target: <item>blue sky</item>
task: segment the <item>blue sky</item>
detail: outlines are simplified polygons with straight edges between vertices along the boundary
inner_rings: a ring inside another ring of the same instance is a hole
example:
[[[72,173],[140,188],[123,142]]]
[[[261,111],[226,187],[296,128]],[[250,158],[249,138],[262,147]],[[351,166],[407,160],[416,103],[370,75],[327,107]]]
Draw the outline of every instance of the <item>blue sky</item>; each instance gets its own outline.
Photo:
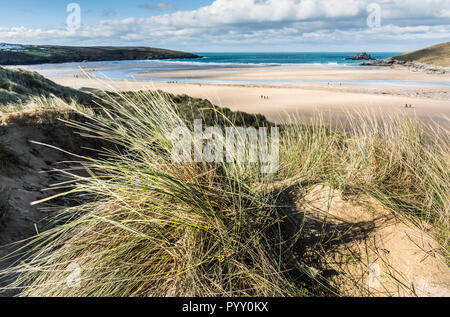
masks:
[[[61,26],[65,26],[67,14],[66,9],[68,4],[74,2],[79,4],[82,10],[82,23],[87,24],[96,23],[107,18],[122,19],[132,17],[142,18],[174,12],[178,10],[192,10],[209,4],[213,1],[207,0],[174,0],[169,2],[159,1],[131,0],[124,1],[112,0],[78,0],[72,1],[50,0],[17,0],[8,1],[0,0],[1,7],[8,9],[0,11],[0,26],[14,27],[19,25],[31,28],[47,28]],[[158,3],[165,3],[169,5],[158,7]],[[140,6],[148,4],[147,9]]]
[[[450,40],[450,0],[189,0],[129,0],[125,1],[111,0],[90,1],[86,0],[24,0],[8,1],[0,0],[0,42],[31,44],[87,45],[136,45],[160,47],[198,52],[219,51],[406,51]],[[66,20],[69,14],[66,10],[67,5],[72,2],[79,4],[81,11],[81,24],[78,30],[68,30]]]

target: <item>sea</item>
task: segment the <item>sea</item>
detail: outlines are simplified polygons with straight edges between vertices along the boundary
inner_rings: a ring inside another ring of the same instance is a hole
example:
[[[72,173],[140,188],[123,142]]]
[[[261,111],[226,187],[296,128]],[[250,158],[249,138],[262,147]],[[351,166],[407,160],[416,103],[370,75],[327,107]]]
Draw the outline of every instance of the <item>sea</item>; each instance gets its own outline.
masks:
[[[359,52],[284,52],[286,53],[278,52],[272,53],[268,52],[260,53],[256,52],[240,53],[206,53],[198,52],[197,55],[202,56],[202,58],[194,59],[190,59],[189,62],[222,66],[231,65],[244,65],[277,66],[287,64],[299,64],[303,65],[307,64],[314,65],[344,65],[353,66],[361,64],[362,61],[347,60],[347,58],[355,56]],[[403,54],[399,52],[367,52],[373,57],[377,59],[383,59]],[[186,60],[172,60],[175,62],[186,62]]]

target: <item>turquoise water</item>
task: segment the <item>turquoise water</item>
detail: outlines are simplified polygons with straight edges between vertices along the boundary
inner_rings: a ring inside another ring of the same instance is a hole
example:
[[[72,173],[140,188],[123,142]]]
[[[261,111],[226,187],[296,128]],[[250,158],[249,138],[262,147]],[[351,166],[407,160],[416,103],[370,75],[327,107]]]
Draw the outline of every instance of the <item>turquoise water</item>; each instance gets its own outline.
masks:
[[[198,52],[197,55],[202,56],[202,58],[189,60],[194,63],[225,64],[238,64],[273,65],[296,64],[326,64],[324,65],[340,64],[357,65],[361,63],[361,61],[346,60],[346,58],[355,56],[358,52],[312,52],[290,53],[206,53]],[[367,52],[373,57],[379,59],[383,59],[402,54],[399,52],[374,52],[376,53]],[[185,62],[185,60],[173,60],[176,61]]]

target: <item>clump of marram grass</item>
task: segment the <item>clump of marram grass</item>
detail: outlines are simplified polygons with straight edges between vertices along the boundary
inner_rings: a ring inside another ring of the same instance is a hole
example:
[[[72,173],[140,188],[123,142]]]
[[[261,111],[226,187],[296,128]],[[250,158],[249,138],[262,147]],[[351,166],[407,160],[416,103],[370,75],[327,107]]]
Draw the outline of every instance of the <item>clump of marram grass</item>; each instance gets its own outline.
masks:
[[[19,288],[22,296],[297,296],[304,290],[290,274],[294,269],[302,270],[291,254],[282,254],[284,240],[278,231],[281,218],[277,217],[272,198],[265,193],[252,191],[252,186],[266,181],[259,171],[259,166],[248,162],[220,163],[175,163],[170,156],[171,142],[169,137],[174,128],[187,125],[174,110],[172,105],[159,96],[151,95],[141,105],[124,96],[121,102],[111,98],[111,103],[100,111],[88,114],[89,120],[84,123],[66,122],[71,126],[81,130],[84,135],[108,141],[113,145],[108,149],[103,149],[97,158],[80,157],[84,170],[88,175],[82,176],[72,171],[62,171],[75,179],[73,184],[60,184],[68,187],[68,193],[85,198],[87,203],[61,211],[53,221],[59,225],[40,234],[18,252],[26,252],[25,261],[12,269],[19,276],[8,288]],[[74,264],[81,268],[81,287],[68,287],[67,280],[71,275],[65,269]]]
[[[447,132],[435,124],[424,124],[415,119],[397,116],[386,116],[378,117],[374,114],[364,115],[356,113],[350,114],[340,128],[331,129],[324,119],[319,117],[307,126],[300,124],[292,124],[286,127],[285,132],[282,138],[280,153],[283,164],[279,174],[280,179],[292,178],[292,181],[305,184],[326,183],[348,195],[368,194],[390,209],[414,222],[422,221],[433,225],[437,230],[440,240],[444,247],[448,248],[449,232],[450,188],[450,139]]]
[[[97,157],[79,157],[85,173],[81,174],[70,170],[62,172],[73,177],[73,183],[61,184],[72,195],[85,198],[86,203],[60,211],[53,221],[59,225],[42,232],[19,251],[23,253],[23,262],[2,273],[19,275],[8,288],[18,288],[23,296],[270,296],[335,295],[340,290],[327,288],[325,280],[308,278],[315,263],[305,263],[293,247],[300,233],[283,233],[285,217],[280,208],[279,190],[273,190],[272,183],[282,184],[281,189],[295,185],[306,189],[313,184],[325,183],[347,195],[368,194],[392,210],[413,220],[419,218],[437,226],[442,244],[447,247],[450,180],[449,156],[450,150],[448,135],[425,127],[411,119],[363,117],[348,121],[345,129],[333,128],[321,118],[308,122],[299,122],[282,127],[280,143],[280,168],[275,175],[261,174],[258,164],[247,162],[178,164],[169,157],[172,142],[168,137],[174,128],[189,125],[168,100],[158,95],[139,92],[139,99],[126,94],[108,99],[95,112],[77,107],[88,118],[81,123],[66,122],[86,136],[102,139],[113,145],[100,151]],[[72,264],[80,265],[81,287],[67,287],[72,273],[65,270]],[[233,123],[221,117],[221,122]]]

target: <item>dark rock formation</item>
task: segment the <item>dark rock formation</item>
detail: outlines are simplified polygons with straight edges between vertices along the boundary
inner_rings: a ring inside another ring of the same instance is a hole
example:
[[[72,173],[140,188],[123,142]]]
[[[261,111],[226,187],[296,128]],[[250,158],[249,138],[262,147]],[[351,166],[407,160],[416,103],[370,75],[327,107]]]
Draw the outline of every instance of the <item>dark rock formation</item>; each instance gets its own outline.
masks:
[[[374,58],[370,56],[372,55],[365,53],[367,52],[362,52],[364,53],[360,53],[350,58],[345,58],[348,60],[377,60]]]

